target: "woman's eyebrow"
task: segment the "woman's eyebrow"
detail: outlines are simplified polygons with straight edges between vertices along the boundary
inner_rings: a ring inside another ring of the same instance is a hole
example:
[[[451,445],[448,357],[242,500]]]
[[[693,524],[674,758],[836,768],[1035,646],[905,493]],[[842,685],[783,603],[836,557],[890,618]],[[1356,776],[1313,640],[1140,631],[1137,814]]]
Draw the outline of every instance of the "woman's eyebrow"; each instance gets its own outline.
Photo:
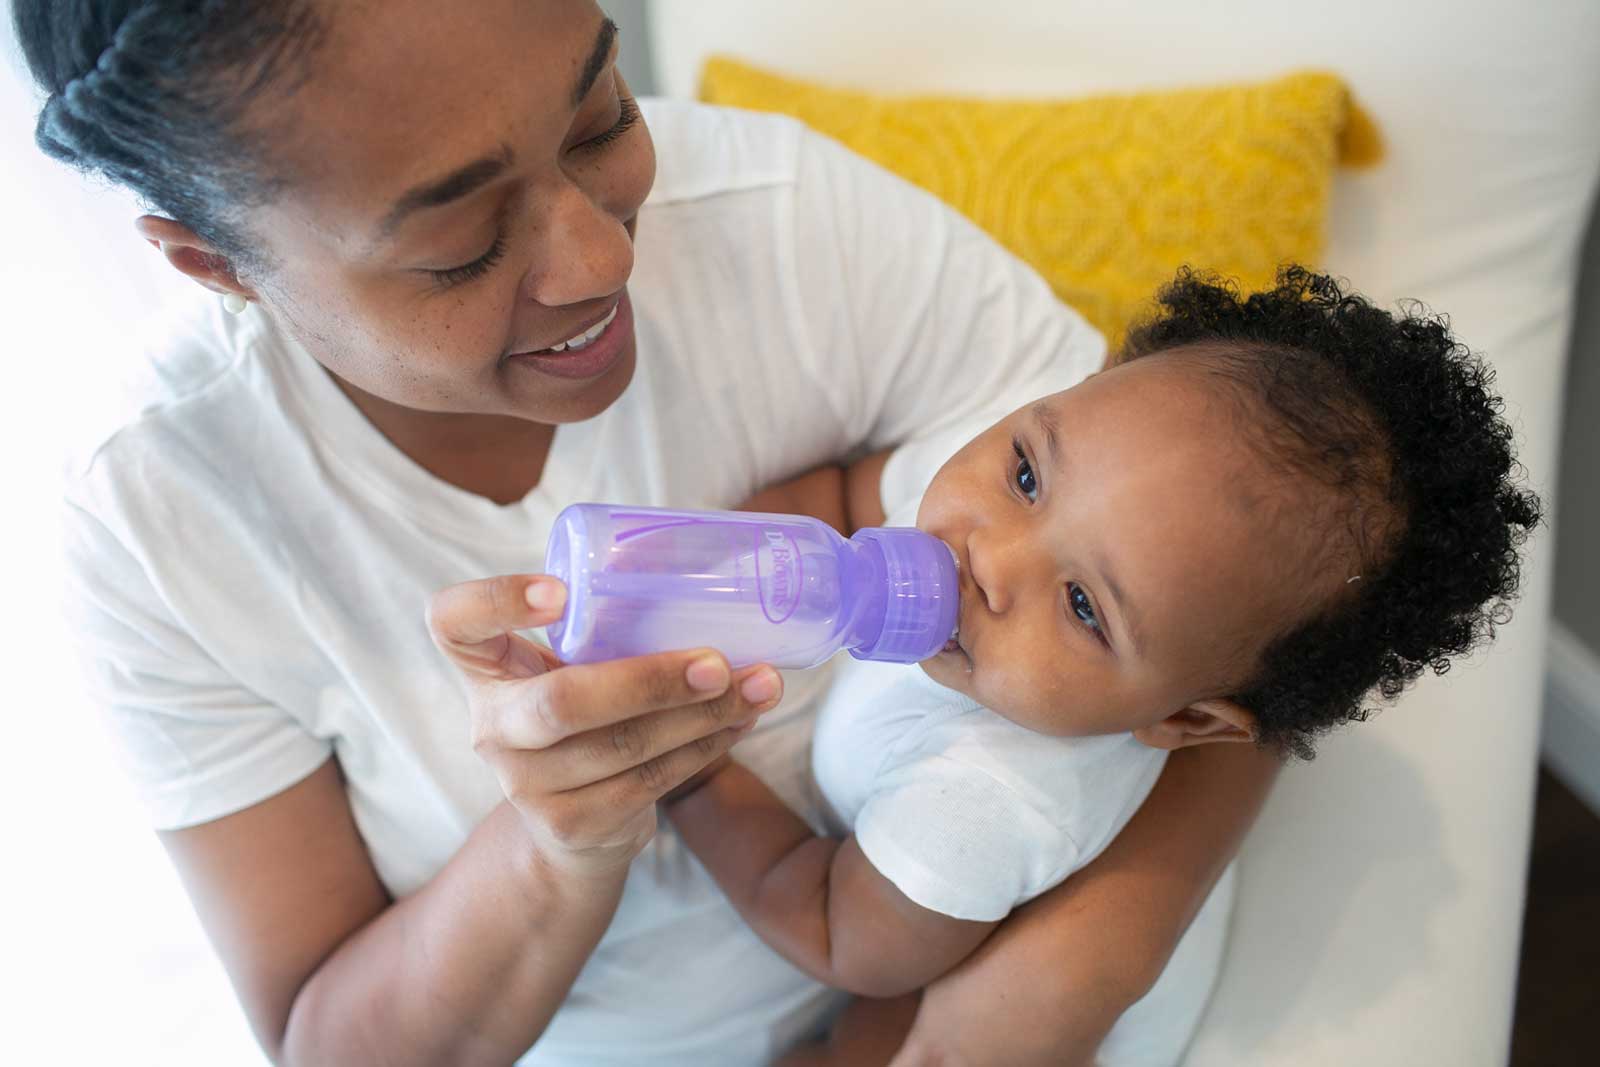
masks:
[[[461,199],[488,183],[511,166],[515,156],[509,145],[501,144],[497,152],[473,161],[438,179],[416,186],[399,197],[377,228],[375,243],[388,239],[405,219],[415,211],[440,206]],[[617,33],[616,23],[607,18],[602,21],[593,46],[573,87],[571,103],[574,110],[581,104],[610,60]]]
[[[457,169],[444,177],[412,188],[398,199],[378,227],[375,244],[391,237],[402,221],[417,210],[440,206],[461,199],[485,185],[511,166],[515,156],[509,145],[501,144],[497,153],[480,158]]]
[[[617,32],[617,25],[609,18],[605,18],[601,24],[594,45],[574,86],[571,102],[573,108],[577,108],[588,94],[599,75],[605,68],[609,60]]]

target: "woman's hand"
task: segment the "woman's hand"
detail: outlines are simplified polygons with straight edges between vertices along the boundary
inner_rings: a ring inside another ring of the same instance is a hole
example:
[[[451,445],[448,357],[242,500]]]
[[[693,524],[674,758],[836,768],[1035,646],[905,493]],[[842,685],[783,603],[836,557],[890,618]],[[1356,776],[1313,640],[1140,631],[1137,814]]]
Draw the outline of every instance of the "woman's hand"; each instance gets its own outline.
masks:
[[[551,650],[512,632],[549,624],[561,616],[566,589],[553,577],[524,575],[493,578],[451,586],[433,596],[427,620],[435,642],[461,671],[468,688],[474,751],[491,767],[533,841],[541,861],[575,873],[611,873],[623,870],[656,830],[656,801],[723,756],[761,713],[777,705],[782,693],[781,677],[771,667],[759,665],[732,672],[722,654],[707,649],[679,651],[594,664],[564,666]]]

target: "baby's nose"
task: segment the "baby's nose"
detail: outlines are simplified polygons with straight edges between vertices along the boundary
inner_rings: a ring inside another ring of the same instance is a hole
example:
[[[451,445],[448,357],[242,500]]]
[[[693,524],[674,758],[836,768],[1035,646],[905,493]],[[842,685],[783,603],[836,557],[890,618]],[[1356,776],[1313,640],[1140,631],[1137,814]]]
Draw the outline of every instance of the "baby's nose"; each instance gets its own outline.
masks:
[[[963,596],[976,595],[990,613],[1002,613],[1009,607],[1005,559],[1007,554],[992,538],[975,535],[968,545],[968,567],[962,578],[966,587],[963,591]]]

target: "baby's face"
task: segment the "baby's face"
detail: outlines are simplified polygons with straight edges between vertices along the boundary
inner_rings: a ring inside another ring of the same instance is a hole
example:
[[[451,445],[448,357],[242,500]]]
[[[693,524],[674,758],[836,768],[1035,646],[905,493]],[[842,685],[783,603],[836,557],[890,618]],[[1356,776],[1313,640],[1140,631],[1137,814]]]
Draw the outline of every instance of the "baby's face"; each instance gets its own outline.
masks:
[[[1151,726],[1200,700],[1227,696],[1246,681],[1268,639],[1288,629],[1333,590],[1335,566],[1317,566],[1284,476],[1273,473],[1235,438],[1239,413],[1192,366],[1155,354],[1102,373],[1077,386],[1018,410],[967,444],[936,475],[920,508],[916,525],[950,543],[959,560],[961,583],[959,645],[922,663],[929,675],[1031,730],[1063,736],[1132,731]]]

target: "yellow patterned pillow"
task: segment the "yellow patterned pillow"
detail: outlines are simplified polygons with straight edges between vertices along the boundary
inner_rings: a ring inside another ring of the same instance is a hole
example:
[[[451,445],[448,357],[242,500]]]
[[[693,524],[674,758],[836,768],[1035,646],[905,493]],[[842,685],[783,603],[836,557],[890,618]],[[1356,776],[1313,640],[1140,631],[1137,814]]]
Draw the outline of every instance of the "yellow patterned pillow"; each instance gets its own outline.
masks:
[[[1012,101],[927,97],[890,97],[829,88],[774,75],[722,56],[704,68],[700,96],[711,103],[791,114],[944,199],[1041,272],[1060,297],[1101,329],[1115,349],[1132,320],[1149,307],[1153,294],[1183,263],[1237,277],[1247,289],[1270,284],[1280,263],[1292,261],[1315,266],[1321,254],[1332,171],[1336,161],[1370,162],[1378,153],[1375,129],[1353,112],[1344,83],[1328,73],[1299,73],[1264,83],[1050,101]]]

